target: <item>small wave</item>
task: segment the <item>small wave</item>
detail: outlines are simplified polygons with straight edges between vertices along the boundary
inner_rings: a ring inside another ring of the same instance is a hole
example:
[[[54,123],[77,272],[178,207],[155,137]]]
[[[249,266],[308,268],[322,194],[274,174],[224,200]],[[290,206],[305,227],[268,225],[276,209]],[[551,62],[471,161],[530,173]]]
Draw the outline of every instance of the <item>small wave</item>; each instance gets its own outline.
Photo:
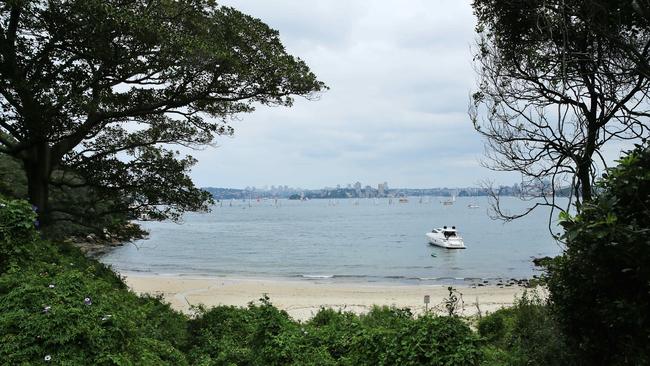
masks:
[[[492,282],[500,278],[483,277],[455,277],[451,276],[427,277],[396,275],[391,275],[379,276],[375,275],[337,274],[322,275],[314,274],[296,274],[294,277],[302,278],[308,280],[323,280],[325,279],[358,282],[377,282],[396,283],[394,282],[413,283],[455,284],[470,283],[484,281],[488,281]]]
[[[143,273],[152,273],[154,272],[150,269],[134,268],[119,268],[115,267],[119,270],[124,271],[122,272]]]
[[[333,275],[308,275],[302,274],[304,275],[300,275],[300,277],[310,279],[328,279],[336,277]]]
[[[357,275],[345,274],[323,275],[309,275],[304,274],[296,276],[298,277],[308,279],[332,279],[369,281],[373,282],[385,280],[394,281],[439,281],[446,282],[450,281],[454,282],[461,281],[468,281],[468,278],[458,277],[420,277],[397,275],[376,276],[370,275]]]

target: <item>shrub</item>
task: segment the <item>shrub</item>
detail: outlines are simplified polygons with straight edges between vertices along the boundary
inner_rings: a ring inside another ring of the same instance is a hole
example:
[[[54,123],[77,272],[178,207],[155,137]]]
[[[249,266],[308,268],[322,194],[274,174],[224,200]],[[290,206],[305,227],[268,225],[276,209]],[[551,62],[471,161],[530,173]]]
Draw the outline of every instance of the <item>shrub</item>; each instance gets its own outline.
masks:
[[[515,309],[511,308],[504,308],[487,315],[479,320],[477,327],[479,334],[486,340],[491,343],[502,345],[505,345],[507,336],[511,336],[515,314],[514,313]]]
[[[30,205],[25,200],[17,200],[5,199],[0,196],[0,273],[4,272],[11,263],[17,264],[21,262],[26,262],[32,259],[37,246],[36,243],[39,237],[36,227],[37,223],[36,218],[36,214]]]
[[[193,346],[189,353],[192,363],[204,365],[221,365],[236,364],[259,365],[469,365],[479,364],[481,355],[478,345],[479,339],[461,319],[454,317],[438,317],[426,316],[415,319],[409,310],[375,306],[368,314],[360,316],[329,309],[321,309],[310,322],[301,324],[291,320],[286,313],[273,307],[267,299],[262,299],[261,303],[249,305],[248,309],[229,307],[217,307],[209,310],[201,309],[197,318],[190,321],[190,330]]]
[[[95,364],[99,365],[130,364],[183,365],[187,363],[181,350],[186,340],[186,318],[155,298],[137,296],[127,290],[122,282],[109,270],[97,262],[87,260],[75,249],[66,248],[70,253],[62,253],[46,242],[38,242],[38,248],[46,248],[50,251],[46,257],[32,253],[32,262],[9,268],[0,278],[0,359],[5,364],[34,364],[43,363],[47,355],[54,364]]]
[[[553,307],[573,348],[577,351],[577,362],[583,364],[635,365],[650,364],[650,249],[650,145],[638,146],[621,159],[617,168],[608,170],[608,174],[598,185],[599,193],[593,201],[585,203],[576,217],[563,216],[564,236],[567,247],[564,255],[554,260],[549,267],[548,282]]]
[[[501,309],[482,318],[479,322],[477,327],[486,344],[483,350],[484,362],[488,365],[567,365],[569,361],[566,345],[562,334],[548,304],[540,298],[537,292],[529,293],[525,291],[512,308]]]
[[[192,347],[189,351],[189,357],[194,364],[207,365],[325,365],[335,363],[320,340],[307,330],[308,326],[304,326],[292,320],[286,312],[279,310],[272,305],[266,296],[257,303],[250,303],[247,309],[227,306],[214,307],[208,310],[199,307],[199,315],[189,322],[190,335],[192,340]]]
[[[374,309],[368,314],[361,317],[361,328],[355,335],[353,343],[350,348],[352,353],[349,358],[354,365],[468,365],[478,364],[480,357],[478,338],[464,321],[456,317],[443,317],[427,315],[414,319],[408,311],[399,310],[383,307]]]

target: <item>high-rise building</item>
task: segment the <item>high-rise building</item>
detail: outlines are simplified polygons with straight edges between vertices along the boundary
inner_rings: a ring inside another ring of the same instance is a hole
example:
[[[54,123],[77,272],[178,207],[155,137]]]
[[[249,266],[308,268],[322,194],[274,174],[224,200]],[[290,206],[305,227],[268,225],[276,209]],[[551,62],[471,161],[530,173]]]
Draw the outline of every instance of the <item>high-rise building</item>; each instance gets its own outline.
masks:
[[[357,181],[354,185],[354,187],[357,197],[360,197],[361,195],[361,187],[362,187],[361,183]]]

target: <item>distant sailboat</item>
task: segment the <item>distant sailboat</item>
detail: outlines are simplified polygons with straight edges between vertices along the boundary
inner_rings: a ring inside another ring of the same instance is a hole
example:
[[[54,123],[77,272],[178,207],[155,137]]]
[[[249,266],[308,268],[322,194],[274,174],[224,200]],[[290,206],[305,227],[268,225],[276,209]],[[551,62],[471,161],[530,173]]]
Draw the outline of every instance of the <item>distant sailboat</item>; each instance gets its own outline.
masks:
[[[473,196],[473,200],[467,207],[471,209],[476,209],[481,207],[478,204],[476,199],[477,195],[475,193]]]
[[[454,195],[452,195],[452,197],[453,198],[442,201],[441,202],[442,204],[446,206],[454,204],[456,200],[456,196]]]

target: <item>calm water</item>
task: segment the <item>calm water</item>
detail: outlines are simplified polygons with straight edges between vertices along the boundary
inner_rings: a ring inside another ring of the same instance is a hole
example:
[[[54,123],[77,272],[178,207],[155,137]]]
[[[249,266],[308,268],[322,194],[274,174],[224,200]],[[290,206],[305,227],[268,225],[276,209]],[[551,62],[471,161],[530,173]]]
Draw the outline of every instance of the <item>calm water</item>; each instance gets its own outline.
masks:
[[[151,233],[149,239],[120,247],[100,259],[120,271],[165,274],[303,278],[307,279],[382,282],[450,283],[475,279],[512,278],[527,278],[536,273],[531,262],[532,257],[557,255],[561,250],[548,232],[548,211],[540,210],[527,217],[505,224],[488,218],[486,198],[458,198],[453,206],[442,206],[438,197],[424,198],[411,197],[409,203],[389,203],[388,199],[313,200],[304,202],[280,200],[277,205],[271,200],[257,202],[227,201],[206,214],[187,214],[182,225],[168,222],[143,224]],[[442,225],[456,225],[466,242],[467,250],[449,250],[428,245],[424,233]],[[505,203],[514,211],[525,208],[525,204],[514,198],[508,198]],[[468,203],[479,203],[479,209],[468,209]]]

